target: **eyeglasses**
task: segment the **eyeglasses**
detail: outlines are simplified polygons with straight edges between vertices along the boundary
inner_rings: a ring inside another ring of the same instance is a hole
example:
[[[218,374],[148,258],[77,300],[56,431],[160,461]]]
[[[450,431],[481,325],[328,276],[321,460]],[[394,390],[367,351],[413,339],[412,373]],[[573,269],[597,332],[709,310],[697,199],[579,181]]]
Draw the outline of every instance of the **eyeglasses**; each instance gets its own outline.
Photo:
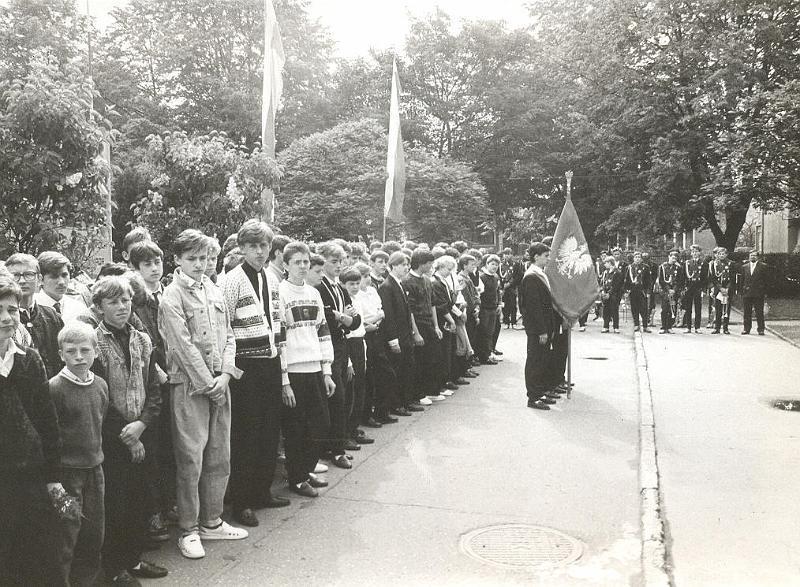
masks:
[[[15,281],[19,282],[23,280],[28,281],[35,281],[39,273],[31,271],[20,273],[10,273]]]

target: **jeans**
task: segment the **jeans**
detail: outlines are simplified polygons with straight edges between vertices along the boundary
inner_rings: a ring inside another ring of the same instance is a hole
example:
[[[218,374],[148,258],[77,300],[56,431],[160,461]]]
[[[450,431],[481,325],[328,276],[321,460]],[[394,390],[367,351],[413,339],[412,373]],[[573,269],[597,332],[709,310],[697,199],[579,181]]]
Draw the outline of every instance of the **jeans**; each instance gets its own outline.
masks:
[[[214,522],[222,516],[224,497],[230,473],[230,450],[231,398],[229,392],[224,404],[218,407],[203,394],[189,395],[185,384],[172,385],[171,395],[173,414],[173,441],[177,471],[176,486],[178,517],[179,526],[185,532],[198,530],[198,524]]]
[[[101,551],[104,541],[105,527],[105,482],[102,465],[87,469],[62,469],[62,484],[66,492],[77,499],[81,506],[81,517],[77,520],[62,520],[60,562],[64,580],[74,585],[94,585],[101,580]]]

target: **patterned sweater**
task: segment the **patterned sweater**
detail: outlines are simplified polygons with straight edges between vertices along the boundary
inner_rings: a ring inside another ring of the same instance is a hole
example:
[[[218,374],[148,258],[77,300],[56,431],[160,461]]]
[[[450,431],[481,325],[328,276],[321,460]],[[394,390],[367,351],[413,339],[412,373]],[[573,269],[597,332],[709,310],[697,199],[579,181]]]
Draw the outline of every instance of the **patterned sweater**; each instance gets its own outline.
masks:
[[[312,373],[320,371],[330,376],[334,354],[329,327],[325,314],[325,310],[320,293],[310,285],[297,286],[284,279],[280,284],[279,288],[281,305],[284,309],[284,322],[286,326],[286,339],[281,344],[281,356],[286,358],[282,365],[284,386],[289,383],[288,373]]]

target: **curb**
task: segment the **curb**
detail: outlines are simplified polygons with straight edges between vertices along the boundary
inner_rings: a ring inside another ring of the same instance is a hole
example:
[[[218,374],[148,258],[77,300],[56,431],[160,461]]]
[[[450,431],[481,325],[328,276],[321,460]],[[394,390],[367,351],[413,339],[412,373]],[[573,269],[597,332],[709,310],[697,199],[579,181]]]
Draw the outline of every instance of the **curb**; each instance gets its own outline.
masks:
[[[641,333],[634,333],[635,359],[637,374],[639,398],[639,462],[639,479],[642,547],[641,560],[643,583],[646,587],[669,587],[672,583],[666,564],[666,550],[663,521],[660,502],[660,490],[652,395],[646,357]]]
[[[800,348],[800,344],[795,341],[790,339],[772,328],[767,324],[765,324],[765,330],[780,339],[795,347]],[[742,316],[742,312],[738,308],[732,307],[732,311],[736,313],[740,316]]]

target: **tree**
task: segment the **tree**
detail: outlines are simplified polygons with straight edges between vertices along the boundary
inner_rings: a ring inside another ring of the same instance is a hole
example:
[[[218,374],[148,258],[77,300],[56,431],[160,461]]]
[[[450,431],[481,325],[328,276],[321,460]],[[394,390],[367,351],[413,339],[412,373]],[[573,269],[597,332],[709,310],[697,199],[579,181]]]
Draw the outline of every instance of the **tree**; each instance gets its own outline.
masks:
[[[51,65],[33,64],[25,78],[0,82],[0,223],[0,232],[6,245],[3,255],[16,251],[35,253],[44,248],[71,248],[71,260],[79,267],[90,260],[96,250],[104,244],[100,229],[105,226],[106,198],[105,185],[111,172],[101,155],[102,145],[114,139],[110,122],[91,109],[93,90],[90,82],[75,68],[65,67],[63,72]]]
[[[125,177],[140,189],[139,198],[132,208],[135,222],[148,228],[155,241],[163,248],[167,259],[171,259],[171,243],[182,230],[193,227],[223,239],[237,230],[246,219],[258,216],[262,189],[276,187],[279,174],[276,163],[258,148],[248,151],[238,146],[222,132],[190,137],[180,130],[147,138],[147,148],[142,159],[135,167],[135,172]]]
[[[381,237],[387,141],[386,129],[373,120],[365,120],[340,124],[329,130],[298,140],[279,154],[278,159],[285,172],[276,209],[276,222],[283,231],[295,237],[322,240],[337,237],[353,239],[360,237]],[[396,234],[403,230],[407,236],[434,241],[459,237],[467,227],[473,227],[486,219],[488,212],[485,202],[485,191],[478,178],[466,165],[433,155],[419,148],[409,148],[407,152],[407,177],[405,207],[406,223],[393,229]]]

